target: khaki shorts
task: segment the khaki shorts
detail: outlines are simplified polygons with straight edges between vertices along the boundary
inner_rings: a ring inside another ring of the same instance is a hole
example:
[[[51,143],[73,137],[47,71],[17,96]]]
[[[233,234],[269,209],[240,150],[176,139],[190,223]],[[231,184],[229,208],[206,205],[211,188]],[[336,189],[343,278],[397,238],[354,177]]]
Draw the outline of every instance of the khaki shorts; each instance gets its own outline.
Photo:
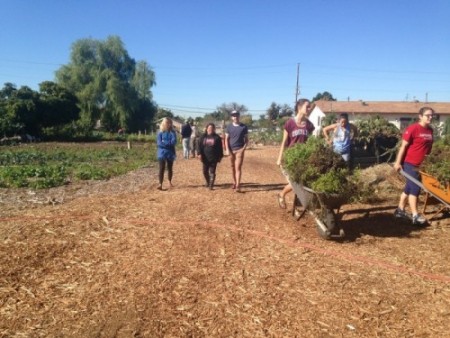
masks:
[[[244,158],[245,149],[244,147],[236,150],[231,150],[230,152],[231,164],[234,168],[236,166],[241,169]]]

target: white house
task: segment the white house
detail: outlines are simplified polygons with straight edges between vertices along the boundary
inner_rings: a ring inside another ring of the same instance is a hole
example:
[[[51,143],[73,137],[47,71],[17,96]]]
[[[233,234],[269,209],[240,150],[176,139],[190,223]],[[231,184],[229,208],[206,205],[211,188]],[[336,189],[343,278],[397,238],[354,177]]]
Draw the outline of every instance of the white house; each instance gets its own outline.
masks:
[[[425,106],[433,108],[436,113],[436,120],[441,127],[445,123],[446,119],[450,118],[450,102],[421,102],[417,101],[411,102],[383,101],[326,101],[320,100],[315,102],[315,107],[309,117],[310,121],[316,126],[316,134],[320,133],[322,119],[328,114],[333,113],[337,115],[341,113],[348,113],[350,122],[361,119],[367,118],[370,116],[382,116],[401,130],[410,124],[417,116],[420,108]]]

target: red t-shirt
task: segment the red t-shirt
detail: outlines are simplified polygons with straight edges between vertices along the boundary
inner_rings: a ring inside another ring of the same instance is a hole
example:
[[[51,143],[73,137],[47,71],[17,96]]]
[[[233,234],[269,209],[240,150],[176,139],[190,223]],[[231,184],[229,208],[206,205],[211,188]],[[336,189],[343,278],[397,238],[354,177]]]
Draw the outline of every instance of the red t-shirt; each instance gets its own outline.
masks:
[[[291,118],[285,122],[284,129],[287,131],[288,135],[285,146],[290,147],[297,143],[305,143],[309,135],[313,132],[315,128],[313,124],[307,119],[305,121],[301,121],[300,126],[297,125],[294,118]]]
[[[433,132],[432,128],[428,127],[422,127],[419,123],[415,123],[406,128],[403,134],[403,139],[409,143],[406,151],[406,155],[404,161],[413,165],[418,166],[423,162],[425,156],[431,152],[433,141]]]

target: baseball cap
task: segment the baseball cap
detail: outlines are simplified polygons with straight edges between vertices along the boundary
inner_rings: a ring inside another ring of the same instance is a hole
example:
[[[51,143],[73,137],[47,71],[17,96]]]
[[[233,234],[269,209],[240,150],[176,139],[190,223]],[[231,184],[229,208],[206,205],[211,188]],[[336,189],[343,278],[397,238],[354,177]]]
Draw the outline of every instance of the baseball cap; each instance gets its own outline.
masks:
[[[239,116],[240,114],[238,111],[234,110],[231,112],[231,116]]]

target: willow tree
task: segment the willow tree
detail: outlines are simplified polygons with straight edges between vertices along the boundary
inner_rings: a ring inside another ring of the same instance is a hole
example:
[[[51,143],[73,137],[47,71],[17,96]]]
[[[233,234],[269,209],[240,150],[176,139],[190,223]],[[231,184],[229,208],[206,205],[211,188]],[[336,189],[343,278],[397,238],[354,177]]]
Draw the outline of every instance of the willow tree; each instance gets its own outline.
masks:
[[[74,93],[80,102],[80,119],[83,125],[92,127],[98,119],[106,130],[116,130],[120,127],[129,130],[146,129],[151,121],[156,110],[151,100],[151,88],[155,83],[155,75],[146,62],[137,62],[130,57],[120,38],[116,36],[110,36],[104,41],[89,39],[82,39],[75,42],[72,46],[70,63],[61,67],[56,74],[57,82]]]

